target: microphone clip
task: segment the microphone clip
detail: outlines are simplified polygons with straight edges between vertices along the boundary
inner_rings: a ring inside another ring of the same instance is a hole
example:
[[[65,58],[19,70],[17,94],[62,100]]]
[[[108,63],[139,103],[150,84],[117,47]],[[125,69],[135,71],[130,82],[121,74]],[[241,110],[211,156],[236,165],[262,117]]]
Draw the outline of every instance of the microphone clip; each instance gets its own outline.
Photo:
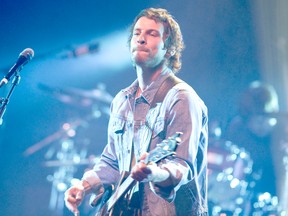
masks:
[[[3,121],[3,117],[6,110],[11,96],[15,88],[19,83],[21,78],[19,74],[16,74],[12,82],[12,84],[11,88],[6,97],[7,98],[0,98],[0,126],[2,125]]]

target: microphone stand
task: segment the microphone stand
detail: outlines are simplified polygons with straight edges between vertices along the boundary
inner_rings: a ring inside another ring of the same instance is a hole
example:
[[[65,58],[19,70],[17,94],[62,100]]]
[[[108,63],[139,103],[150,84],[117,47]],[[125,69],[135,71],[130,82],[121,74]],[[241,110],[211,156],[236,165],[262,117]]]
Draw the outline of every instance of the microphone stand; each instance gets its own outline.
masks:
[[[3,121],[3,117],[6,110],[7,106],[9,102],[9,100],[15,88],[19,83],[21,78],[19,74],[16,74],[12,82],[12,84],[11,88],[6,97],[7,98],[0,98],[0,126],[2,125]]]

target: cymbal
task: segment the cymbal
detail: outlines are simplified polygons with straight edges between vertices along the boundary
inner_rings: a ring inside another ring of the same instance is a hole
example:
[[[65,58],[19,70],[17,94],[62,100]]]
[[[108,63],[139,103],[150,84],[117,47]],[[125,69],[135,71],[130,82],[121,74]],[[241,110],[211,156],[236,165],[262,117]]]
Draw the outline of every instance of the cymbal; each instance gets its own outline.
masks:
[[[70,160],[52,160],[44,162],[43,165],[46,167],[55,167],[68,166],[72,166],[89,165],[93,165],[99,161],[100,159],[100,157],[96,156],[98,157],[94,157],[78,160],[80,161]]]
[[[59,88],[51,87],[47,85],[40,83],[39,85],[38,83],[38,88],[50,94],[60,101],[66,104],[78,105],[84,107],[90,106],[95,103],[102,103],[108,105],[112,102],[113,97],[107,92],[102,88],[97,88],[89,90],[85,90],[76,88],[69,87],[71,88]]]
[[[64,90],[67,92],[68,92],[73,95],[94,100],[99,101],[110,104],[112,101],[113,97],[107,92],[103,89],[98,88],[89,90],[86,90],[74,88],[68,88]]]

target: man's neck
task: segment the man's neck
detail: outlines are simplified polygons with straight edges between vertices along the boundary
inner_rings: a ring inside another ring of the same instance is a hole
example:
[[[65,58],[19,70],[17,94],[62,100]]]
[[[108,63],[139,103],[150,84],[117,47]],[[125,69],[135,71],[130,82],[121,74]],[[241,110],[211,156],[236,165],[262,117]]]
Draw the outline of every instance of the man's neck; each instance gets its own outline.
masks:
[[[165,65],[161,65],[156,68],[150,68],[136,67],[137,74],[137,78],[139,83],[139,87],[141,92],[145,90],[149,85],[159,77],[163,70],[166,66]]]

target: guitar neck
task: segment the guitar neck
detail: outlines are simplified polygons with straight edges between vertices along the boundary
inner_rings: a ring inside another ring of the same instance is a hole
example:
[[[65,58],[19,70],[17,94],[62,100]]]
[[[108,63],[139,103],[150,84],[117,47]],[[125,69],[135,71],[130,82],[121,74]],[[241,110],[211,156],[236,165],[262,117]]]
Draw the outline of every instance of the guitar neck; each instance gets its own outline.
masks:
[[[108,213],[111,210],[121,196],[127,192],[136,182],[131,176],[130,174],[121,185],[116,189],[115,193],[111,196],[107,202],[107,207]]]

